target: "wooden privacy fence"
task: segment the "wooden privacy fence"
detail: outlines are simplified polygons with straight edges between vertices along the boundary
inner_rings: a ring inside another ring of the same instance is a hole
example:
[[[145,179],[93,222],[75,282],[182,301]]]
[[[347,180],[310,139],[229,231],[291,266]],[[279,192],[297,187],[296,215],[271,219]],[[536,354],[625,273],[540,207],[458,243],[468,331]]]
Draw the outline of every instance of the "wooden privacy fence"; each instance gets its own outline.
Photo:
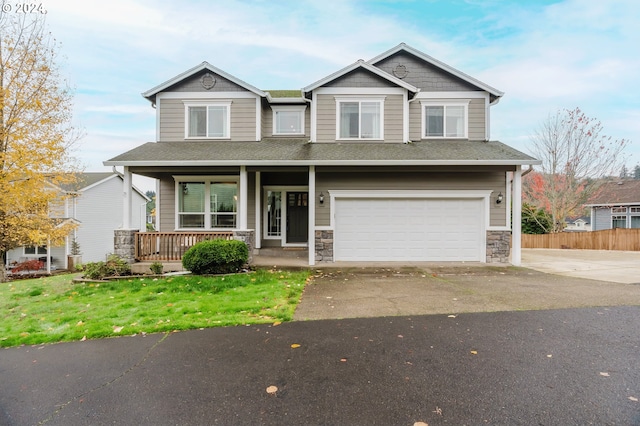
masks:
[[[206,240],[219,239],[224,239],[229,240],[233,238],[233,232],[230,231],[226,232],[221,232],[144,232],[135,234],[135,258],[139,261],[180,261],[185,252],[192,246],[199,242]]]
[[[522,234],[522,248],[574,249],[608,250],[629,251],[640,251],[640,229],[628,229],[616,228],[616,229],[587,232],[565,232],[553,234],[534,235],[526,234]]]

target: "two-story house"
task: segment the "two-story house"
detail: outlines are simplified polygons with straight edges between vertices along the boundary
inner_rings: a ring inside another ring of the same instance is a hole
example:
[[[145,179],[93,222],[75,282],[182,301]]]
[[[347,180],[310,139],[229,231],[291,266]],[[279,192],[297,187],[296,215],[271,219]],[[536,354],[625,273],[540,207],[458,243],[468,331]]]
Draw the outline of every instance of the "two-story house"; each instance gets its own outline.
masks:
[[[174,238],[182,233],[193,237],[179,242],[183,246],[202,233],[225,233],[248,241],[254,254],[266,247],[300,247],[308,250],[309,263],[342,261],[449,261],[508,262],[511,248],[511,263],[520,264],[521,167],[541,162],[502,143],[490,140],[490,111],[504,93],[403,43],[368,61],[360,60],[297,91],[263,91],[205,62],[143,93],[157,112],[157,139],[103,162],[112,166],[123,166],[126,183],[134,173],[158,179],[156,207],[158,237]],[[150,243],[152,253],[160,253],[165,242]]]
[[[73,253],[72,247],[75,242],[84,262],[105,261],[108,254],[113,253],[114,245],[114,229],[122,227],[123,195],[124,176],[111,172],[85,172],[77,175],[74,182],[60,187],[51,185],[51,189],[61,195],[54,206],[50,206],[50,217],[54,220],[71,221],[77,226],[61,245],[23,246],[7,251],[6,268],[34,258],[42,261],[47,269],[68,269],[68,256]],[[135,228],[145,230],[145,214],[146,204],[149,200],[143,193],[134,188],[132,198],[134,208],[131,215]]]

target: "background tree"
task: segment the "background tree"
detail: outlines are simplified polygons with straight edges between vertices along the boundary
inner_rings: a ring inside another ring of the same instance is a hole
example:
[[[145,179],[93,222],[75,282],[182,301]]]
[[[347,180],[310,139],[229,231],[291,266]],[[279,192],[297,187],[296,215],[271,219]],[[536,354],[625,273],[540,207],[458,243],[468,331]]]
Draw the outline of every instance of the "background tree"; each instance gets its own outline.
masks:
[[[636,180],[640,179],[640,164],[638,164],[634,167],[633,178],[633,179],[637,179]]]
[[[532,138],[532,155],[542,161],[540,173],[528,173],[523,180],[523,197],[525,202],[544,210],[551,216],[551,225],[547,232],[561,232],[565,225],[565,219],[575,214],[597,190],[603,178],[617,175],[624,164],[624,149],[628,143],[627,139],[615,140],[602,134],[602,126],[600,122],[585,115],[580,109],[565,109],[551,115],[541,125]]]
[[[522,233],[527,234],[544,234],[549,231],[546,231],[552,227],[552,220],[549,214],[544,209],[536,207],[525,202],[522,206]]]
[[[58,191],[52,190],[56,186],[74,180],[74,174],[65,172],[78,171],[71,154],[71,147],[78,139],[79,135],[71,125],[72,94],[65,81],[61,79],[57,65],[57,44],[45,27],[44,15],[32,14],[5,13],[0,9],[0,254],[3,258],[8,250],[23,245],[43,245],[60,243],[70,230],[68,225],[50,218],[50,214],[60,200]],[[0,267],[0,281],[5,280],[4,267]],[[6,1],[0,0],[0,5],[4,6]]]

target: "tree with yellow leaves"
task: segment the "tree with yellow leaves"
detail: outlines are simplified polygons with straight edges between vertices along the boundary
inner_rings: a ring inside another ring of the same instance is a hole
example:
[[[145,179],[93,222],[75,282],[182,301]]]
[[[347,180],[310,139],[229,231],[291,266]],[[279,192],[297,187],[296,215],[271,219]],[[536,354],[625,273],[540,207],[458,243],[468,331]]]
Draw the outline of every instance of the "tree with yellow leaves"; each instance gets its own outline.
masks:
[[[11,8],[1,7],[0,12],[0,254],[3,260],[7,250],[24,245],[35,245],[60,244],[69,234],[73,225],[63,219],[64,215],[57,207],[62,200],[62,193],[56,189],[74,179],[76,169],[71,150],[80,135],[71,125],[72,93],[60,75],[57,65],[57,42],[46,29],[44,15],[11,12]],[[5,280],[4,260],[0,270],[0,282]],[[0,0],[0,5],[5,6],[5,0]]]

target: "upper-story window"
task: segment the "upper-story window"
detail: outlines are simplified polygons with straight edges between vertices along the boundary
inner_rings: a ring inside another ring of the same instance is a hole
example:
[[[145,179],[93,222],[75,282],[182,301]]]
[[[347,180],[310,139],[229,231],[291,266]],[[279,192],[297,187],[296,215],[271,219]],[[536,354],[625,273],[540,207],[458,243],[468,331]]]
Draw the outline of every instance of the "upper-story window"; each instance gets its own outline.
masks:
[[[272,106],[273,114],[273,135],[303,135],[305,132],[305,105],[298,106]]]
[[[384,98],[365,98],[357,99],[336,97],[337,121],[337,139],[384,139]]]
[[[186,125],[185,134],[185,138],[214,139],[222,139],[230,137],[230,110],[231,102],[219,102],[185,101],[185,121]]]
[[[422,101],[422,118],[423,128],[422,133],[424,138],[468,138],[468,101],[458,102]]]

